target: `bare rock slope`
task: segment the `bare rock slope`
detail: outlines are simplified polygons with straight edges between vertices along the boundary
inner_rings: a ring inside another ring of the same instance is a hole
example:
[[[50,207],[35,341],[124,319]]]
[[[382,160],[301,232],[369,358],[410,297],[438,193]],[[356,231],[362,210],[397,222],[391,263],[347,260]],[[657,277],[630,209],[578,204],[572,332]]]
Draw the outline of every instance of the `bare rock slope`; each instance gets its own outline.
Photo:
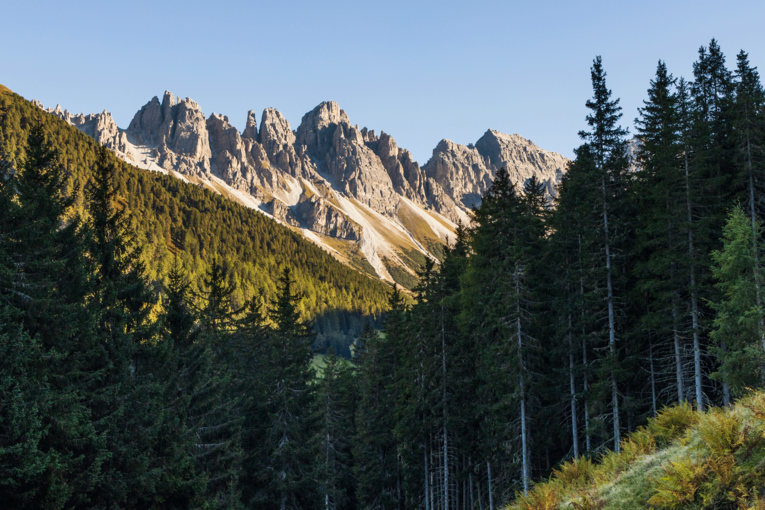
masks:
[[[259,127],[254,111],[248,111],[245,129],[240,133],[223,114],[204,115],[199,104],[188,98],[180,99],[166,91],[161,101],[155,96],[137,112],[126,130],[117,127],[110,113],[72,115],[59,107],[47,110],[88,134],[126,161],[139,167],[165,173],[209,187],[249,207],[255,208],[298,231],[344,262],[387,280],[410,286],[417,266],[427,257],[437,257],[460,221],[468,223],[470,208],[478,203],[499,169],[505,167],[519,185],[533,175],[545,183],[552,195],[569,161],[557,153],[545,151],[518,135],[508,135],[489,129],[475,145],[461,145],[444,139],[437,145],[430,160],[422,167],[388,134],[352,125],[347,115],[334,101],[324,102],[305,114],[295,132],[281,113],[271,107],[263,111]]]

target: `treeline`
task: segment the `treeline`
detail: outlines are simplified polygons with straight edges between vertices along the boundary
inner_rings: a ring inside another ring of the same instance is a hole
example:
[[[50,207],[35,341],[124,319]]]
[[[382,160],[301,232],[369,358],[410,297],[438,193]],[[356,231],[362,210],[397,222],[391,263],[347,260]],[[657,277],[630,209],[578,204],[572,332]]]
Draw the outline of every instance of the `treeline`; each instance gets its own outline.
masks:
[[[593,92],[580,147],[560,185],[554,204],[548,204],[540,182],[511,183],[505,170],[499,171],[468,228],[460,228],[456,241],[439,267],[429,263],[421,270],[415,305],[407,309],[394,299],[382,336],[365,335],[360,350],[358,431],[355,452],[359,505],[364,508],[491,509],[504,505],[563,460],[620,449],[622,435],[637,428],[664,406],[686,402],[702,410],[712,405],[727,405],[750,388],[763,386],[765,355],[762,274],[762,214],[765,171],[765,94],[745,52],[738,53],[735,71],[730,71],[715,40],[700,49],[692,82],[674,78],[660,61],[637,119],[634,140],[620,124],[621,108],[606,84],[606,74],[599,56],[591,68]]]
[[[259,296],[263,304],[276,297],[278,275],[289,265],[304,297],[299,306],[304,318],[318,318],[329,315],[353,322],[360,316],[379,316],[385,305],[389,286],[342,264],[299,234],[259,213],[214,192],[167,175],[137,169],[110,154],[107,159],[116,167],[113,183],[116,190],[118,207],[127,209],[138,241],[144,248],[139,257],[146,267],[147,277],[158,287],[167,283],[167,276],[176,259],[188,274],[194,287],[215,261],[225,267],[228,281],[237,288],[232,297],[239,306],[253,296]],[[66,194],[75,199],[67,215],[78,214],[84,218],[89,215],[85,193],[92,181],[92,169],[96,163],[98,144],[95,140],[15,94],[0,92],[0,158],[17,167],[24,158],[28,135],[33,126],[41,125],[46,141],[57,149],[59,161],[65,171],[64,183]],[[331,329],[335,319],[320,320],[318,325],[328,342],[347,350],[346,340],[323,329],[326,323]]]

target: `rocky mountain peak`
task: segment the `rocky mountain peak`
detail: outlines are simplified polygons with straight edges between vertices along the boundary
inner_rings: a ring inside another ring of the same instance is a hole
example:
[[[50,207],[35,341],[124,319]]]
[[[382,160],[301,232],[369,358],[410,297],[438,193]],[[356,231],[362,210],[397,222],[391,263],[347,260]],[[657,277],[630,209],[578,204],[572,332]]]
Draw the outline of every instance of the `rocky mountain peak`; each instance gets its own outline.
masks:
[[[281,149],[285,144],[289,145],[293,145],[295,141],[295,135],[291,128],[289,123],[277,109],[273,108],[266,108],[263,112],[261,119],[261,124],[259,138],[260,143],[268,147],[277,147]]]
[[[338,126],[350,128],[350,122],[345,112],[339,106],[335,101],[328,101],[320,104],[311,111],[304,115],[298,128],[296,133],[297,139],[297,144],[305,146],[310,153],[325,153],[329,151],[332,146],[335,139],[335,132]]]
[[[257,125],[256,115],[253,110],[249,110],[247,114],[246,126],[242,134],[242,138],[247,138],[256,141],[258,140]]]
[[[456,221],[469,222],[467,208],[478,203],[499,169],[504,166],[514,181],[521,183],[534,174],[553,192],[568,162],[558,154],[544,151],[522,137],[489,130],[474,144],[463,145],[447,140],[440,141],[427,164],[421,168],[408,150],[401,148],[390,134],[352,125],[346,112],[334,101],[323,102],[304,115],[296,131],[276,108],[265,108],[258,127],[255,111],[248,111],[244,130],[240,134],[226,115],[213,113],[206,118],[199,104],[189,98],[179,99],[167,90],[161,100],[155,96],[136,113],[126,130],[120,130],[109,113],[72,115],[59,107],[50,112],[71,123],[117,153],[121,158],[144,168],[165,172],[215,189],[248,206],[258,208],[302,233],[341,258],[337,243],[354,243],[347,251],[367,260],[381,278],[392,278],[389,268],[397,266],[413,274],[412,252],[431,257],[433,245],[453,236]]]

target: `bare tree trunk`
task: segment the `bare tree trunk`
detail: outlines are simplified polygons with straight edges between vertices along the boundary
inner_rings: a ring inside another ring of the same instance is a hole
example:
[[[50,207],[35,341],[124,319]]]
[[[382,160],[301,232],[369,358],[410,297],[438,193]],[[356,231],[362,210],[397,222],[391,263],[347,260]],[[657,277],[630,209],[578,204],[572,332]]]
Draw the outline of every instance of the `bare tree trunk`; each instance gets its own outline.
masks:
[[[425,510],[431,510],[430,501],[429,473],[428,458],[428,454],[427,450],[424,450],[424,463],[425,485]]]
[[[489,510],[494,510],[493,495],[492,479],[490,461],[487,460],[487,470],[488,492],[489,506]]]
[[[430,485],[430,498],[431,510],[435,509],[434,490],[433,477],[432,473],[429,473]],[[429,449],[431,461],[431,465],[433,463],[432,438],[430,436],[430,442]]]
[[[469,486],[470,510],[474,510],[474,496],[473,487],[472,470],[472,466],[471,459],[472,458],[468,457],[468,480]]]
[[[582,338],[583,360],[582,364],[585,371],[583,375],[584,403],[585,434],[586,446],[586,450],[588,453],[591,449],[591,441],[589,417],[589,410],[587,393],[588,389],[587,358],[587,350],[584,320],[585,315],[584,304],[584,280],[581,265],[581,233],[578,237],[580,265],[580,295],[582,302],[581,314],[582,324]]]
[[[572,332],[572,322],[571,313],[568,316],[568,329],[569,351],[569,369],[571,410],[572,420],[572,435],[574,454],[574,458],[579,458],[579,453],[578,428],[577,422],[576,393],[574,371],[574,358]]]
[[[522,331],[520,301],[520,282],[522,269],[516,263],[516,276],[515,280],[516,292],[516,318],[517,336],[519,367],[519,384],[521,399],[520,406],[521,420],[522,458],[522,476],[524,495],[528,495],[528,480],[529,476],[528,461],[528,454],[526,416],[526,410],[525,408],[526,400],[524,384],[524,369]]]
[[[443,469],[444,485],[444,510],[449,510],[449,480],[448,457],[448,437],[447,422],[448,418],[447,403],[446,368],[445,324],[444,326],[444,307],[442,303],[441,308],[442,351],[442,375],[443,379],[442,396],[443,418],[443,446],[444,464]]]
[[[690,182],[688,157],[686,149],[684,157],[686,184],[686,198],[688,229],[688,238],[690,269],[690,281],[693,335],[694,353],[694,366],[695,388],[697,408],[700,412],[704,410],[702,387],[701,368],[701,353],[699,333],[699,323],[698,300],[695,273],[695,254],[693,244],[692,209],[690,195]]]
[[[607,206],[607,199],[605,177],[603,174],[602,179],[603,209],[603,217],[604,225],[606,264],[607,290],[608,319],[609,323],[609,352],[613,359],[616,357],[615,319],[614,314],[613,294],[611,268],[611,261]],[[611,383],[613,424],[614,438],[614,452],[620,452],[620,432],[619,413],[618,390],[615,375],[612,369],[610,377]]]
[[[673,296],[673,306],[672,310],[673,322],[673,331],[676,369],[676,379],[678,399],[678,404],[681,404],[685,398],[683,379],[682,359],[680,339],[678,328],[678,312],[675,298]]]

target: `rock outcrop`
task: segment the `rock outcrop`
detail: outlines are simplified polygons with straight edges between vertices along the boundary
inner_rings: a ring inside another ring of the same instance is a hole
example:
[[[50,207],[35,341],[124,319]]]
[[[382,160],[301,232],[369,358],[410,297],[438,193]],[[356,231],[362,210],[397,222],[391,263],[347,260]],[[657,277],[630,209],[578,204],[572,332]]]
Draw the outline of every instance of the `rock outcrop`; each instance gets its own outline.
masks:
[[[480,203],[481,196],[490,186],[498,170],[505,167],[512,181],[521,186],[533,175],[546,184],[549,195],[555,194],[555,185],[560,181],[569,161],[558,153],[545,151],[519,135],[507,135],[494,130],[488,130],[474,145],[465,146],[443,139],[434,150],[431,159],[422,167],[426,175],[441,185],[445,192],[455,202],[467,207],[471,207]]]
[[[317,195],[312,195],[311,197],[301,201],[296,207],[297,216],[300,218],[300,222],[303,227],[316,232],[332,237],[348,240],[356,241],[362,238],[362,227],[348,218],[337,208]]]
[[[66,110],[62,110],[60,105],[57,105],[55,109],[47,109],[46,111],[60,118],[96,140],[102,145],[117,153],[125,153],[127,150],[128,140],[124,132],[119,129],[113,119],[111,114],[105,110],[101,113],[95,114],[84,114],[82,113],[73,115]],[[45,109],[40,101],[36,101],[35,104],[42,109]]]
[[[210,161],[212,155],[205,117],[199,105],[189,98],[176,101],[172,93],[165,91],[161,105],[156,96],[140,110],[134,117],[126,131],[128,140],[135,145],[141,145],[156,148],[159,154],[157,163],[162,168],[195,177],[209,176],[211,170]]]

